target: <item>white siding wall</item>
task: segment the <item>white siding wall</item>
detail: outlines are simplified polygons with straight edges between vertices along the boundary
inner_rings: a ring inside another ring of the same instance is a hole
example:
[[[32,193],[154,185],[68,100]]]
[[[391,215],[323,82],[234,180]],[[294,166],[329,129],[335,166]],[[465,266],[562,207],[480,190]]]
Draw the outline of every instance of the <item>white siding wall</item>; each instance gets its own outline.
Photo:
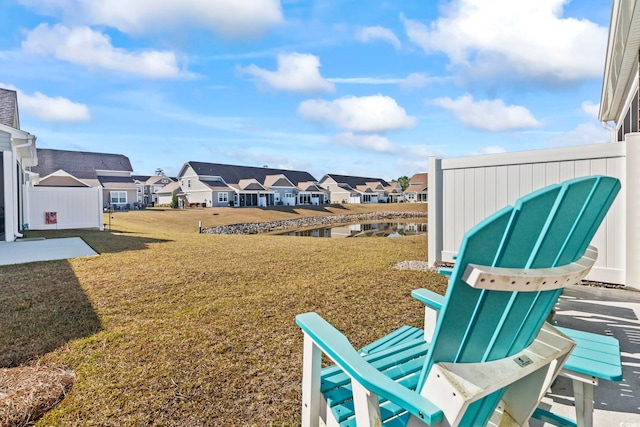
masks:
[[[103,230],[102,192],[100,187],[87,188],[69,187],[27,187],[26,191],[28,203],[27,212],[25,220],[30,229],[44,230],[51,229],[98,228]],[[45,217],[45,212],[57,212],[57,224],[46,224]]]
[[[173,198],[173,194],[169,194],[161,193],[163,194],[158,194],[158,199],[157,203],[160,205],[167,205],[171,204]]]
[[[609,144],[603,144],[515,153],[447,159],[430,158],[429,171],[429,264],[439,261],[451,262],[457,252],[464,233],[470,228],[489,215],[506,206],[512,204],[521,196],[548,185],[572,178],[589,175],[608,175],[621,179],[622,190],[592,242],[599,249],[599,257],[588,279],[614,283],[627,283],[631,280],[625,269],[626,260],[627,230],[626,200],[629,181],[627,175],[627,144],[635,150],[640,144],[640,134],[637,141]],[[640,277],[631,281],[640,281]]]

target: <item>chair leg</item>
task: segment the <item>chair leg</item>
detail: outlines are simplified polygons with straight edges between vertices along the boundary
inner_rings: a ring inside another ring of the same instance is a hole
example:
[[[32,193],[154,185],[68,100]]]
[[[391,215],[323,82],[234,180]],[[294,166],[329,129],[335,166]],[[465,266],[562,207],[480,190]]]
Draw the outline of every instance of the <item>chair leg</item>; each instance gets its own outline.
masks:
[[[382,425],[382,421],[380,418],[380,412],[378,395],[369,391],[356,381],[352,380],[352,385],[354,405],[357,426],[368,426],[373,427]]]
[[[320,420],[320,408],[321,396],[320,389],[321,367],[321,351],[309,336],[305,334],[304,339],[303,368],[302,391],[302,427],[318,427]]]
[[[573,387],[575,399],[575,405],[577,421],[577,427],[593,427],[594,391],[594,386],[590,383],[580,381],[573,379]]]

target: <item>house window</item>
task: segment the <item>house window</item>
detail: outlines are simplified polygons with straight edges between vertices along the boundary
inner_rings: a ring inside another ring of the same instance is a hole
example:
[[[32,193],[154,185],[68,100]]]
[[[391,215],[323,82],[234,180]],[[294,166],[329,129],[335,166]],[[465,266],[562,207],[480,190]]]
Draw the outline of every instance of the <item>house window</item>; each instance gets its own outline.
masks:
[[[228,202],[228,193],[226,192],[222,192],[218,193],[218,201],[219,203],[223,203]]]
[[[285,193],[285,198],[293,198],[293,194],[291,193]]]
[[[126,192],[112,191],[111,190],[110,195],[111,204],[126,204],[127,202],[127,196]]]
[[[191,181],[189,178],[187,181],[187,188],[191,188]]]

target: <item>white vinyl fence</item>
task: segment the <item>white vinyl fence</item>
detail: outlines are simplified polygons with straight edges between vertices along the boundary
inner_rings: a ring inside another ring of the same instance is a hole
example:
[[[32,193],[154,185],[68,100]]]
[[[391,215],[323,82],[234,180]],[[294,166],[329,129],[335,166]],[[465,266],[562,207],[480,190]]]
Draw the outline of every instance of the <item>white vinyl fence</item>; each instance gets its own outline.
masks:
[[[97,228],[103,231],[102,189],[98,187],[93,188],[71,187],[39,187],[27,186],[25,193],[26,202],[24,223],[30,229],[38,230],[59,229]]]
[[[523,152],[444,159],[429,158],[428,228],[428,254],[430,266],[442,261],[452,262],[465,231],[489,215],[506,206],[514,203],[517,198],[542,187],[576,177],[599,174],[616,177],[621,180],[622,189],[592,243],[599,251],[598,259],[588,279],[640,288],[640,134],[628,134],[625,142],[600,144]]]

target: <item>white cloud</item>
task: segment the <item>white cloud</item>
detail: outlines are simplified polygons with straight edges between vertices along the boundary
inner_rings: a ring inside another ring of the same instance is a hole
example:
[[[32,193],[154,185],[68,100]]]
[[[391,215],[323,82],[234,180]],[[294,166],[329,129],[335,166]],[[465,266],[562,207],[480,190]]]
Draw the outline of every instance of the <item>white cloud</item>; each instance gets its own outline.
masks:
[[[396,49],[400,49],[401,43],[397,36],[390,29],[379,26],[374,26],[372,27],[366,27],[359,30],[356,34],[356,39],[362,42],[367,42],[377,40],[381,40],[389,43],[393,45]]]
[[[275,71],[271,71],[260,68],[253,64],[239,70],[243,73],[251,75],[259,79],[259,81],[274,89],[308,93],[331,92],[335,90],[335,85],[322,77],[319,71],[320,63],[319,58],[310,54],[290,53],[292,54],[279,54],[277,60],[279,68]]]
[[[346,78],[327,78],[327,81],[334,83],[354,84],[367,85],[391,85],[400,84],[405,81],[405,79],[399,78],[389,78],[367,77],[348,77]]]
[[[18,104],[21,113],[34,116],[45,121],[70,122],[90,121],[91,117],[89,109],[85,104],[75,103],[64,97],[50,97],[41,93],[36,91],[31,95],[27,94],[11,85],[0,83],[0,87],[6,88],[16,91],[18,98]]]
[[[607,29],[585,19],[562,18],[564,0],[515,1],[511,0],[458,0],[450,3],[440,18],[428,25],[402,17],[408,38],[427,53],[443,51],[453,64],[478,68],[492,69],[496,73],[516,72],[524,77],[551,78],[562,81],[568,81],[601,76],[607,41]]]
[[[432,103],[449,111],[467,127],[479,130],[492,131],[501,131],[523,129],[541,126],[541,124],[530,112],[527,108],[520,106],[512,105],[506,106],[503,101],[498,99],[490,100],[475,101],[471,95],[465,95],[454,100],[448,97],[435,99]]]
[[[21,4],[54,16],[60,16],[67,21],[79,24],[110,26],[126,33],[141,33],[183,27],[194,27],[205,28],[224,37],[233,38],[255,37],[273,26],[283,22],[282,8],[279,0],[140,0],[133,1],[127,0],[20,0]]]
[[[556,147],[604,143],[610,142],[610,132],[602,127],[593,123],[584,123],[579,125],[574,129],[564,134],[556,136],[547,141],[545,145],[547,147]]]
[[[430,77],[423,73],[411,73],[405,78],[391,78],[369,77],[358,77],[336,78],[327,78],[327,81],[334,83],[369,85],[400,85],[401,88],[406,89],[410,89],[421,88],[426,86],[433,82],[441,81],[443,79],[436,77]]]
[[[430,84],[432,81],[439,80],[436,78],[431,78],[427,75],[423,73],[410,73],[400,84],[401,87],[405,89],[423,88]]]
[[[414,117],[407,115],[406,111],[391,97],[380,95],[359,97],[344,97],[331,101],[316,99],[302,101],[297,110],[299,116],[306,120],[331,124],[341,130],[355,132],[381,132],[409,128],[415,126],[417,121]]]
[[[599,104],[595,104],[591,101],[586,101],[581,104],[581,109],[589,118],[597,121],[598,119],[599,110],[600,106]]]
[[[170,51],[159,51],[153,50],[130,52],[113,46],[109,36],[85,26],[71,28],[58,24],[52,27],[47,24],[42,24],[28,33],[26,38],[22,43],[22,47],[26,52],[53,56],[57,59],[84,66],[91,69],[100,68],[138,74],[154,78],[168,78],[177,77],[180,73],[178,68],[175,54]]]
[[[504,153],[507,151],[503,147],[495,145],[491,145],[493,146],[488,146],[478,147],[476,151],[468,154],[470,155],[474,155],[493,154],[497,154]]]
[[[39,92],[35,92],[32,96],[19,92],[19,104],[21,111],[47,121],[65,121],[70,122],[89,121],[91,117],[88,107],[84,104],[73,102],[66,98],[62,97],[49,97]]]
[[[338,144],[343,146],[352,147],[360,149],[371,150],[379,152],[391,152],[395,151],[395,146],[385,137],[374,134],[355,134],[351,132],[348,132],[339,134],[334,137],[334,141]]]

